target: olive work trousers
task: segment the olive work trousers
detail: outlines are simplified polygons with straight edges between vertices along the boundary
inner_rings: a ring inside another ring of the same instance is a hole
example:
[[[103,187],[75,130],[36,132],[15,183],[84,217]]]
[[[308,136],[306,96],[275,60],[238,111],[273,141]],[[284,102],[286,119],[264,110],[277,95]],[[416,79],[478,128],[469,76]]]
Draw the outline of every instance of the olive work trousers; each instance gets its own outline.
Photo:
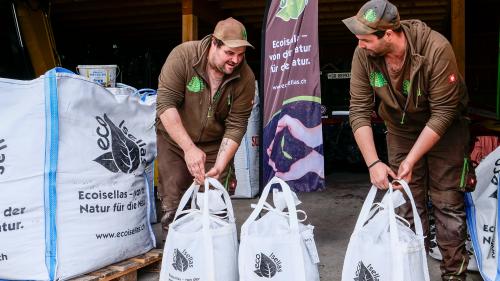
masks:
[[[443,257],[440,268],[442,280],[465,280],[467,267],[469,258],[465,246],[467,232],[464,193],[458,189],[463,171],[465,158],[468,153],[469,137],[468,125],[464,123],[455,121],[437,143],[414,167],[409,185],[414,197],[417,208],[423,224],[424,234],[427,238],[425,246],[428,250],[429,240],[428,198],[430,198],[433,206],[436,225],[436,233],[437,243]],[[391,169],[397,173],[400,164],[406,157],[412,148],[416,140],[403,138],[389,133],[387,137],[388,156]],[[397,210],[398,214],[407,219],[413,224],[413,215],[410,204],[405,204]]]
[[[157,131],[157,152],[158,174],[158,193],[163,213],[161,221],[165,236],[168,231],[168,226],[173,220],[181,198],[185,192],[191,185],[195,179],[190,173],[184,159],[184,153],[178,146],[174,145],[168,140],[165,132]],[[207,172],[214,166],[217,156],[220,142],[206,144],[197,146],[206,153],[205,173]],[[218,180],[227,188],[235,180],[233,164],[231,160]]]

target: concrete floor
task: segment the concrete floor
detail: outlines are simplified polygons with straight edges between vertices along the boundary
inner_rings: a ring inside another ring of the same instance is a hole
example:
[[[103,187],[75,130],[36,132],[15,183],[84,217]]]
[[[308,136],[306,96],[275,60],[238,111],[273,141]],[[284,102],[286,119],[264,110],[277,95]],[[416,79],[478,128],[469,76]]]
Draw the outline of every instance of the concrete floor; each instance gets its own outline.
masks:
[[[299,199],[303,202],[299,208],[306,211],[311,224],[315,226],[315,239],[318,249],[321,262],[319,267],[321,280],[336,281],[341,279],[341,275],[344,257],[348,242],[361,207],[370,187],[368,174],[363,173],[335,173],[327,176],[327,189],[323,192],[299,194]],[[255,203],[258,199],[234,199],[233,204],[239,228],[250,213],[250,204]],[[440,281],[439,262],[428,256],[428,259],[431,281]],[[147,273],[139,276],[139,281],[155,281],[159,279],[159,274]],[[477,272],[470,272],[468,275],[468,280],[473,281],[478,281],[483,280]],[[159,234],[159,225],[155,225],[155,229]],[[161,243],[157,246],[162,247]]]

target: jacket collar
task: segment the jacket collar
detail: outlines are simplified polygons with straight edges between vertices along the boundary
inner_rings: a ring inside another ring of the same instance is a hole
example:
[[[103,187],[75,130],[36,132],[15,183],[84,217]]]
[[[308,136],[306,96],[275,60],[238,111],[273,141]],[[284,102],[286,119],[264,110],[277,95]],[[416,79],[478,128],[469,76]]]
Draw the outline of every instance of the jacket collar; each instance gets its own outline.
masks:
[[[403,32],[405,36],[407,44],[408,44],[411,56],[411,68],[412,72],[418,70],[421,66],[423,64],[424,58],[419,52],[416,48],[415,44],[412,39],[410,32],[410,27],[404,23],[400,26],[402,26]]]
[[[406,30],[403,27],[403,32],[405,33],[405,37],[407,41],[408,46],[409,46],[411,65],[411,73],[413,73],[419,70],[422,65],[424,61],[424,57],[416,52],[413,43],[410,39]],[[385,60],[384,57],[372,57],[367,55],[368,60],[370,60],[377,68],[381,70],[384,69]]]

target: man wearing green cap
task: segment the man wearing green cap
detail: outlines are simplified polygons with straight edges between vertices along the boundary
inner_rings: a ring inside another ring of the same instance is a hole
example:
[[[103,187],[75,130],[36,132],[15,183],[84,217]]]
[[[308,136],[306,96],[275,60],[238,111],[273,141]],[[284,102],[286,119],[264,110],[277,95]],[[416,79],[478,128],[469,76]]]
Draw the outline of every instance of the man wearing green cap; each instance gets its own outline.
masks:
[[[159,195],[162,202],[162,208],[165,213],[162,219],[163,229],[167,231],[183,193],[194,180],[202,184],[206,176],[217,178],[227,187],[234,179],[233,157],[246,130],[249,116],[252,108],[255,91],[255,77],[244,58],[246,47],[253,47],[247,40],[246,28],[239,21],[229,18],[218,22],[213,33],[198,41],[185,42],[173,49],[166,60],[159,77],[157,105],[157,134],[159,185]]]
[[[397,8],[386,0],[373,0],[364,4],[356,15],[342,21],[358,39],[358,45],[353,55],[350,90],[350,121],[355,137],[369,170],[371,182],[380,189],[388,189],[389,178],[406,180],[410,185],[427,237],[429,232],[427,206],[427,197],[431,198],[436,219],[437,243],[443,255],[441,266],[443,280],[465,280],[468,257],[465,247],[466,233],[464,191],[474,186],[473,180],[467,181],[469,131],[465,115],[468,99],[465,83],[458,70],[453,50],[447,39],[418,20],[400,20]],[[385,164],[379,160],[374,144],[370,118],[375,106],[375,99],[380,99],[378,113],[384,120],[388,129],[387,140],[389,163]],[[412,219],[411,207],[400,210],[400,214],[408,219]]]

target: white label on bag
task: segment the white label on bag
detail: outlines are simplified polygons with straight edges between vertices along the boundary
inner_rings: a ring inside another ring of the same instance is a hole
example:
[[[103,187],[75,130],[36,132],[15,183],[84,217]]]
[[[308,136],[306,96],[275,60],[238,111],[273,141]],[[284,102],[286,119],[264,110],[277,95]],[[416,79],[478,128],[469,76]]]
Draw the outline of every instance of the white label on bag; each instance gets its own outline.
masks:
[[[306,230],[301,233],[301,235],[304,241],[309,254],[313,263],[319,263],[320,261],[315,242],[313,234],[313,227],[310,225],[308,225]]]

